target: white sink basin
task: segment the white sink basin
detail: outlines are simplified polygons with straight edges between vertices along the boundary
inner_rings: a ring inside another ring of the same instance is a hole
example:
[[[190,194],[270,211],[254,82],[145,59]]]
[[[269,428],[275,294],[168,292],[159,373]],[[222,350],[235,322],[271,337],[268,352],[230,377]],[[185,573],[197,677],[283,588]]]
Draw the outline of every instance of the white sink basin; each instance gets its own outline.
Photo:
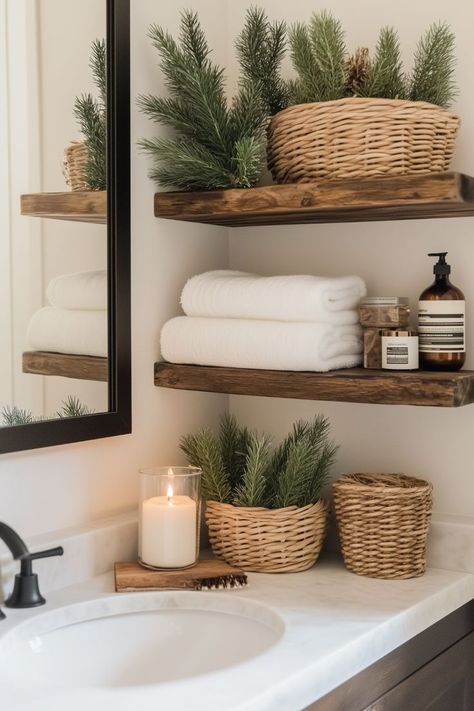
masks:
[[[118,595],[69,606],[41,614],[26,621],[4,636],[0,643],[0,666],[3,680],[6,674],[11,682],[20,683],[26,679],[31,683],[47,686],[91,688],[137,687],[181,680],[231,667],[262,654],[281,638],[285,627],[281,618],[263,605],[239,597],[231,592],[226,595],[207,593],[164,592],[156,593]]]

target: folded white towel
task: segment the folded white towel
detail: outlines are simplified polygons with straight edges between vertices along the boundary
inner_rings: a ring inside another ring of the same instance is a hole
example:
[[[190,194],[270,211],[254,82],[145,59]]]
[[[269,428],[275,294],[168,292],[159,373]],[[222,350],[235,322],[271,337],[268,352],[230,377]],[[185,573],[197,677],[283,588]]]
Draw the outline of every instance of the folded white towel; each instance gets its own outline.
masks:
[[[89,271],[62,275],[51,280],[47,288],[47,296],[51,305],[57,308],[67,309],[90,310],[103,310],[107,309],[107,300],[108,282],[106,269],[105,270]]]
[[[361,330],[359,326],[335,326],[323,324],[230,319],[213,319],[186,317],[178,317],[166,322],[161,334],[162,357],[169,362],[231,367],[301,371],[325,371],[348,367],[355,367],[361,363]]]
[[[184,312],[189,316],[272,320],[306,322],[320,322],[338,325],[349,325],[358,323],[358,315],[356,311],[360,298],[367,294],[365,282],[359,276],[349,276],[330,278],[304,275],[264,277],[239,271],[220,270],[205,273],[195,276],[188,281],[183,290],[181,297],[181,302]]]
[[[107,357],[108,327],[107,310],[73,310],[59,309],[52,307],[44,307],[35,313],[30,322],[27,333],[27,341],[31,349],[71,354],[98,356]]]

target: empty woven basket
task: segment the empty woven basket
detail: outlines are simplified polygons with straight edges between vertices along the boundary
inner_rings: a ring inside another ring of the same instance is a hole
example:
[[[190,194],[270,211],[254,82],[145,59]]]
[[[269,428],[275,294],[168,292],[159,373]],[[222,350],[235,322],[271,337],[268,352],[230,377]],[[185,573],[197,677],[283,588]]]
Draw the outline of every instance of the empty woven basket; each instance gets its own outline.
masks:
[[[85,144],[80,142],[73,142],[65,149],[64,156],[64,175],[67,185],[74,191],[80,192],[88,190],[85,180],[85,168],[87,160],[87,149]]]
[[[445,109],[426,102],[369,98],[350,97],[333,101],[295,105],[287,108],[275,115],[270,122],[268,132],[268,166],[276,183],[307,182],[329,179],[438,172],[448,170],[460,121],[458,117]]]
[[[356,574],[384,579],[417,577],[423,574],[426,568],[426,545],[432,507],[432,485],[425,481],[400,474],[351,474],[342,477],[333,484],[334,502],[344,561],[347,568]]]
[[[273,573],[303,571],[313,566],[319,555],[326,532],[328,507],[325,501],[321,501],[305,507],[292,507],[276,509],[237,507],[212,501],[207,501],[206,518],[211,546],[216,557],[248,571]]]

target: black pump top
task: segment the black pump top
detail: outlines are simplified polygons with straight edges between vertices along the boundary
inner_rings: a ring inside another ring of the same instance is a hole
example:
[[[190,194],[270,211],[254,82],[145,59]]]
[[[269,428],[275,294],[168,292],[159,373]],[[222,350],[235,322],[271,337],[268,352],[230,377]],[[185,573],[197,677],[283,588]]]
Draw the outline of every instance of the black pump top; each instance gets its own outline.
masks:
[[[433,270],[434,275],[449,275],[451,271],[450,265],[446,263],[446,258],[447,252],[441,252],[437,253],[429,253],[428,256],[435,257],[439,257],[438,262],[434,265]]]

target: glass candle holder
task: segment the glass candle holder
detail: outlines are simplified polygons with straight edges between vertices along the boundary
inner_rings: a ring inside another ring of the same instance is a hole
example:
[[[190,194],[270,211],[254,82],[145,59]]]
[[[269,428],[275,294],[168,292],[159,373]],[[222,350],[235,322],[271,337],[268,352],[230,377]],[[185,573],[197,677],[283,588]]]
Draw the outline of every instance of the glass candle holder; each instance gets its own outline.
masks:
[[[157,569],[178,569],[190,567],[197,563],[199,555],[199,542],[201,507],[200,489],[201,485],[201,470],[193,467],[159,467],[150,469],[140,470],[139,550],[139,562],[146,567]]]

